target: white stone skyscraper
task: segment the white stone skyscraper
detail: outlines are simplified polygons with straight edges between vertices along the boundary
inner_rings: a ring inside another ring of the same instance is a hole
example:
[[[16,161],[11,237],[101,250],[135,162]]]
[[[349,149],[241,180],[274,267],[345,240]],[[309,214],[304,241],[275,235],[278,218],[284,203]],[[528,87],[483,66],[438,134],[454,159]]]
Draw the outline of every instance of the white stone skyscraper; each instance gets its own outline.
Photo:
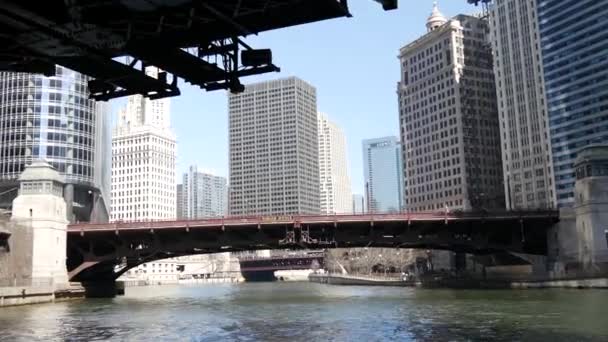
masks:
[[[352,198],[351,183],[348,170],[346,140],[343,132],[335,123],[331,121],[322,113],[318,113],[319,164],[320,182],[320,201],[321,213],[334,214],[352,213]]]
[[[270,215],[315,214],[320,212],[319,186],[319,168],[317,122],[316,89],[307,83],[295,77],[286,78],[247,85],[243,93],[229,95],[229,142],[230,178],[229,211],[231,215],[248,215],[257,214]]]
[[[175,174],[176,156],[176,146],[175,137],[170,128],[170,103],[168,98],[157,100],[151,100],[139,95],[128,97],[127,106],[120,110],[117,124],[113,131],[112,144],[112,209],[111,216],[112,220],[174,219],[176,215],[176,178]],[[155,70],[149,68],[146,72],[150,75],[156,75]]]
[[[500,147],[499,124],[487,22],[479,18],[460,14],[449,21],[443,17],[435,5],[427,23],[428,33],[400,49],[401,79],[398,85],[401,135],[406,184],[406,198],[408,211],[422,211],[450,209],[477,210],[504,207],[504,194]]]
[[[506,204],[508,209],[523,209],[552,208],[556,207],[556,195],[550,142],[548,118],[544,88],[537,9],[537,1],[495,0],[491,6],[490,22],[497,96],[500,119],[500,131]]]

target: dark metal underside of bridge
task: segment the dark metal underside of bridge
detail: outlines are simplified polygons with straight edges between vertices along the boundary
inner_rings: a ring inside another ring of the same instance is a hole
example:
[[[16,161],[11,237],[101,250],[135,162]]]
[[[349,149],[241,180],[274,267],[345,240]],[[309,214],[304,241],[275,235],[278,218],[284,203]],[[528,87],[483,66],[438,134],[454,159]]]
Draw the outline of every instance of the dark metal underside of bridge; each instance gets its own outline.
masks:
[[[321,223],[295,227],[291,225],[276,224],[260,226],[255,225],[211,228],[194,226],[162,230],[140,229],[112,231],[70,231],[68,235],[68,268],[72,281],[93,281],[101,279],[114,279],[127,270],[143,263],[165,258],[196,254],[265,249],[308,249],[370,247],[418,248],[425,249],[442,249],[481,255],[505,251],[510,252],[543,255],[547,253],[546,236],[547,229],[557,221],[553,218],[532,218],[520,219],[515,218],[506,220],[473,220],[451,221],[437,220],[425,222],[388,222],[333,224]]]
[[[234,92],[242,91],[241,77],[280,70],[273,64],[270,50],[254,50],[239,38],[265,31],[330,19],[350,16],[345,0],[87,0],[2,0],[0,4],[0,70],[40,73],[49,76],[54,75],[56,63],[95,78],[89,85],[92,99],[103,100],[135,94],[142,94],[153,99],[179,95],[178,78],[207,90],[228,89]],[[143,70],[148,66],[158,67],[162,72],[157,78],[149,77]],[[376,0],[386,9],[396,8],[396,0]]]

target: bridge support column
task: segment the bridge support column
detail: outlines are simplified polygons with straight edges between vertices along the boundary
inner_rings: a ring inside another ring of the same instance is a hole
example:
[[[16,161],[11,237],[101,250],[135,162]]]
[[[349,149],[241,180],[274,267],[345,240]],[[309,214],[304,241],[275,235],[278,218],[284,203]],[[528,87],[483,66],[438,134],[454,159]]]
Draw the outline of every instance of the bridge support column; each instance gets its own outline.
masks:
[[[97,281],[85,281],[81,283],[85,290],[85,296],[88,298],[112,298],[120,294],[124,294],[124,287],[119,288],[118,283],[114,280],[99,280]]]
[[[19,177],[20,185],[19,195],[14,199],[11,220],[17,225],[26,228],[29,232],[27,247],[31,252],[27,259],[27,263],[24,267],[31,270],[30,279],[51,285],[55,289],[61,289],[69,287],[68,275],[66,265],[67,226],[66,213],[66,204],[62,196],[64,181],[63,177],[45,161],[35,161],[30,165],[28,165]]]
[[[574,191],[575,200],[573,208],[569,208],[560,210],[560,223],[549,232],[548,240],[549,250],[549,257],[552,261],[549,271],[556,277],[575,277],[608,276],[608,152],[608,145],[592,145],[579,151],[575,164],[576,176],[577,178]]]

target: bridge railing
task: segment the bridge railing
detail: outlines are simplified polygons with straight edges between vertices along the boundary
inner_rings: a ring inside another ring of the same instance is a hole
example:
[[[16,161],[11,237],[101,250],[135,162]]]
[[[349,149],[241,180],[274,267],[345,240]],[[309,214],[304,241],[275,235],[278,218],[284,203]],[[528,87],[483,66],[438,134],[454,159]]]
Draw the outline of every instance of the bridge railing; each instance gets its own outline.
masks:
[[[79,223],[70,225],[70,230],[84,229],[88,230],[103,229],[123,229],[134,228],[138,229],[147,228],[179,228],[191,226],[209,226],[242,225],[283,224],[330,222],[361,222],[391,220],[416,220],[477,218],[495,218],[558,217],[559,213],[552,210],[518,211],[495,210],[491,211],[454,211],[447,210],[443,211],[414,212],[408,211],[389,213],[342,214],[299,215],[265,216],[258,215],[248,216],[230,216],[204,219],[182,220],[136,220],[128,221],[122,220],[109,223]]]

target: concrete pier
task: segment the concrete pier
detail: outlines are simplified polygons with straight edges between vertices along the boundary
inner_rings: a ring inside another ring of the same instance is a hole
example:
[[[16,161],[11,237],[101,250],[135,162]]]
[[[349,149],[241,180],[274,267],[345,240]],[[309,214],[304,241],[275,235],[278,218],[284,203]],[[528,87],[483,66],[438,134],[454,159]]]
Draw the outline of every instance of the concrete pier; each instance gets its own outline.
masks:
[[[72,293],[73,287],[69,284],[66,263],[67,229],[66,203],[63,198],[63,177],[45,161],[35,161],[27,166],[19,178],[19,195],[14,199],[9,219],[8,215],[0,215],[0,228],[2,232],[0,242],[0,296],[4,305],[14,305],[53,301],[57,292]]]

